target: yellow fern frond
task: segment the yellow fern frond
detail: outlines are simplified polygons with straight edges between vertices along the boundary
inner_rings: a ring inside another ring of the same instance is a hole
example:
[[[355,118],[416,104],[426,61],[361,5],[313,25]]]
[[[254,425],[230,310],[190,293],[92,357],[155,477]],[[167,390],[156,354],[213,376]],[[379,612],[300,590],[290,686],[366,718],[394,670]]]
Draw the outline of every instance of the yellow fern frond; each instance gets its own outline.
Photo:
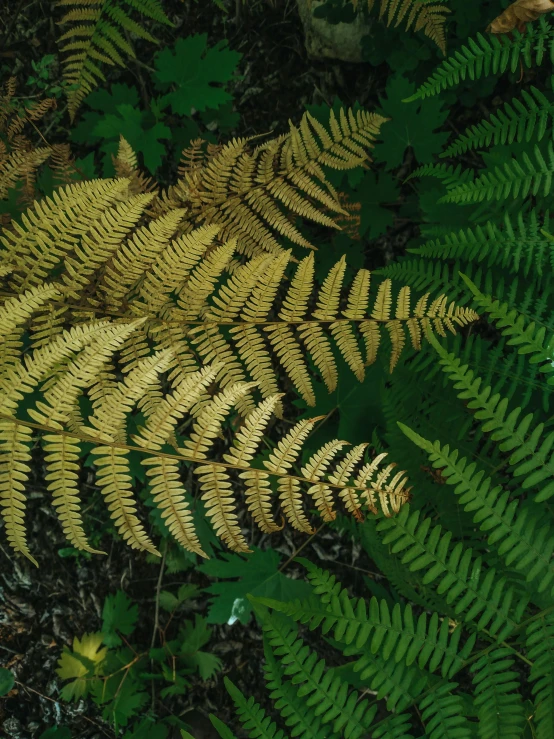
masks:
[[[330,132],[309,113],[305,113],[298,128],[291,123],[289,133],[263,145],[250,152],[247,139],[236,139],[182,171],[182,179],[167,192],[166,207],[188,206],[193,223],[219,223],[222,227],[221,238],[237,237],[241,254],[253,255],[261,249],[278,254],[282,249],[274,235],[275,231],[295,243],[310,248],[314,247],[285,215],[287,211],[329,227],[336,227],[334,221],[313,204],[322,203],[329,210],[339,214],[343,211],[336,193],[324,175],[323,165],[338,169],[350,169],[361,164],[365,166],[369,160],[366,149],[371,148],[385,119],[375,114],[348,111],[337,120],[332,111],[330,115]]]
[[[15,187],[18,181],[34,173],[39,166],[51,155],[52,151],[49,147],[42,147],[27,151],[16,150],[11,152],[2,160],[0,160],[0,200],[7,198],[9,189]]]
[[[422,30],[441,50],[444,54],[446,50],[445,27],[446,15],[452,11],[447,6],[439,4],[434,0],[380,0],[379,18],[386,21],[387,27],[392,24],[396,27],[405,20],[407,30],[413,27],[415,31]],[[367,0],[367,7],[371,12],[377,0]],[[360,5],[360,0],[351,0],[355,10]]]
[[[38,566],[28,547],[24,523],[24,518],[26,502],[25,485],[30,473],[32,433],[30,429],[14,423],[6,419],[0,419],[0,512],[3,517],[7,540],[14,550],[21,553]]]
[[[63,528],[64,535],[71,545],[77,549],[97,554],[105,553],[94,549],[89,544],[85,535],[82,517],[80,512],[79,481],[79,458],[83,454],[78,439],[73,437],[45,434],[43,447],[45,453],[46,473],[45,478],[48,490],[52,493],[54,506]]]
[[[38,201],[22,217],[22,226],[14,224],[13,232],[9,231],[5,232],[0,240],[5,250],[3,257],[16,265],[11,282],[12,287],[20,292],[32,286],[41,284],[58,264],[79,242],[79,240],[108,207],[113,204],[125,187],[125,181],[101,180],[94,180],[68,185],[55,191],[51,197]]]
[[[149,271],[159,255],[168,245],[185,213],[183,209],[176,209],[138,229],[115,254],[107,265],[103,279],[98,287],[99,293],[104,296],[111,309],[116,310],[121,304],[125,295],[139,282],[144,274]]]
[[[61,52],[66,55],[63,62],[65,78],[72,87],[68,93],[68,109],[72,121],[82,101],[97,84],[106,79],[96,62],[125,67],[123,56],[134,58],[135,53],[125,34],[129,31],[151,42],[157,42],[141,25],[132,19],[119,3],[115,3],[110,0],[60,0],[57,5],[71,8],[58,23],[70,27],[58,40]],[[161,23],[172,25],[162,9],[159,0],[148,0],[148,2],[130,2],[127,4]]]

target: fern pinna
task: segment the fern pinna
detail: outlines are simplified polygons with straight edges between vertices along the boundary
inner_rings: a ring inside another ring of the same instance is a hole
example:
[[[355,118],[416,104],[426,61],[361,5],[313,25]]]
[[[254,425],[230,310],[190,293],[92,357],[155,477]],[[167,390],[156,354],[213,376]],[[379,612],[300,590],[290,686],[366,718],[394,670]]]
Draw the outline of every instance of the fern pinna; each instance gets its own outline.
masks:
[[[204,197],[208,214],[174,205],[177,192],[181,192],[213,177],[213,160],[232,151],[237,163],[220,176],[236,189],[233,172],[237,171],[248,203],[261,198],[261,211],[271,224],[278,206],[270,204],[264,192],[273,192],[268,173],[274,173],[280,194],[287,190],[286,177],[319,201],[335,202],[312,182],[317,175],[324,186],[323,164],[345,169],[366,159],[359,143],[375,136],[375,118],[363,112],[330,118],[330,133],[307,116],[286,138],[266,145],[248,161],[242,140],[185,172],[183,181],[168,193],[155,194],[137,174],[132,153],[123,142],[116,166],[129,177],[67,185],[36,204],[2,236],[2,263],[7,297],[2,308],[3,363],[2,412],[3,468],[1,503],[9,543],[29,557],[24,528],[25,490],[34,428],[41,430],[47,483],[66,536],[76,548],[90,549],[81,520],[78,464],[84,442],[91,443],[97,483],[120,533],[131,546],[156,552],[138,516],[130,470],[129,453],[138,454],[146,469],[152,497],[171,533],[183,547],[202,554],[179,471],[184,465],[193,466],[209,518],[219,536],[231,547],[244,552],[249,547],[239,525],[233,488],[239,479],[246,508],[263,531],[272,532],[282,525],[271,510],[275,498],[285,519],[302,532],[313,531],[303,507],[303,487],[311,504],[326,521],[334,518],[334,499],[338,496],[347,511],[362,520],[362,509],[393,513],[408,499],[406,476],[384,461],[385,455],[367,456],[365,443],[346,450],[344,442],[330,441],[304,461],[297,459],[315,421],[300,421],[285,434],[262,465],[255,459],[271,414],[283,415],[281,380],[273,367],[273,354],[290,381],[309,403],[314,401],[306,353],[331,390],[337,378],[332,342],[361,380],[365,365],[375,360],[383,330],[391,340],[391,369],[397,363],[408,334],[413,347],[419,347],[423,336],[453,331],[478,317],[474,311],[454,306],[444,295],[430,302],[425,294],[411,307],[409,288],[401,288],[394,302],[390,280],[382,281],[370,303],[370,272],[360,269],[342,303],[345,261],[339,260],[319,289],[315,289],[313,255],[303,258],[290,274],[291,252],[257,245],[251,257],[238,249],[241,226],[226,217],[226,202],[235,203],[239,195]],[[234,408],[245,418],[220,455],[211,450]],[[268,171],[267,183],[260,186],[241,174],[250,160]],[[313,218],[313,205],[304,212],[299,194],[290,207]],[[139,412],[140,420],[131,434],[129,420]],[[191,427],[184,432],[183,417],[189,415]],[[276,156],[281,162],[280,174],[274,172]]]
[[[379,18],[389,26],[393,25],[398,26],[404,21],[407,30],[421,31],[445,53],[446,48],[445,27],[447,14],[451,12],[449,6],[430,0],[423,2],[416,0],[380,0],[379,7]],[[366,8],[369,12],[373,9],[377,0],[352,0],[353,9]]]

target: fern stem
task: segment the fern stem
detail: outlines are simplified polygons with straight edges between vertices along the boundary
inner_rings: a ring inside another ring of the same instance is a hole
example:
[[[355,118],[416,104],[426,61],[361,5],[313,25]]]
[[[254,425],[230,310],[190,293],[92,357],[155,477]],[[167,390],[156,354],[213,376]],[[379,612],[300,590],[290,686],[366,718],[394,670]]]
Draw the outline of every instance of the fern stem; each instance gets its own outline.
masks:
[[[204,464],[205,460],[201,458],[192,458],[177,454],[166,453],[156,449],[150,449],[145,447],[117,442],[112,442],[75,431],[69,431],[19,419],[0,413],[0,420],[8,420],[14,425],[26,427],[47,433],[52,433],[58,436],[68,436],[103,447],[118,450],[136,451],[146,455],[196,464]],[[299,482],[317,484],[320,480],[294,475],[264,470],[264,473],[270,476],[291,479]],[[235,465],[221,461],[218,461],[216,466],[231,470],[249,471],[252,467]],[[342,485],[326,481],[325,483],[328,487],[338,490],[364,490],[353,485]]]

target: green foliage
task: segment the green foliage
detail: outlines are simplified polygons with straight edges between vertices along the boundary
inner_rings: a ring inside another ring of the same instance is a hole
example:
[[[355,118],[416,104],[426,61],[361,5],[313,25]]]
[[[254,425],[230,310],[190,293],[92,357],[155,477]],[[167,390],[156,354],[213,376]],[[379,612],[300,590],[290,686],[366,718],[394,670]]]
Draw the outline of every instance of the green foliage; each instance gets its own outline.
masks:
[[[14,686],[15,682],[15,678],[11,670],[4,668],[0,668],[0,696],[4,696],[8,694]]]
[[[385,162],[387,170],[402,165],[406,149],[411,148],[417,161],[422,164],[432,161],[434,156],[439,153],[448,137],[445,132],[433,132],[442,125],[448,114],[441,100],[426,100],[408,105],[402,101],[413,93],[415,86],[399,74],[388,79],[385,98],[380,99],[382,114],[392,119],[381,128],[383,141],[374,147],[375,160]]]
[[[141,715],[154,687],[161,700],[168,701],[172,697],[186,694],[190,685],[189,676],[197,674],[203,681],[211,678],[222,668],[219,658],[204,649],[211,639],[212,631],[203,617],[196,613],[194,620],[180,619],[174,621],[174,637],[170,638],[168,628],[176,611],[199,592],[194,585],[183,584],[175,594],[169,591],[160,591],[159,607],[168,612],[167,625],[160,632],[162,636],[160,646],[142,648],[132,645],[138,625],[139,609],[122,590],[107,597],[103,606],[101,631],[74,638],[72,649],[65,647],[58,663],[57,674],[66,683],[61,690],[61,696],[66,702],[89,697],[101,708],[103,718],[111,723],[117,732],[120,727],[129,727],[128,739],[137,739],[155,736],[163,739],[168,735],[164,721],[154,724],[148,718],[134,723]]]
[[[102,613],[102,631],[103,641],[106,646],[110,648],[119,646],[123,643],[119,633],[124,636],[128,636],[132,634],[135,628],[138,615],[138,606],[132,602],[123,591],[117,591],[116,594],[108,596],[105,601]]]
[[[218,85],[223,85],[232,79],[242,55],[227,48],[227,41],[221,41],[211,48],[207,48],[207,34],[200,34],[178,39],[172,51],[168,47],[156,55],[154,80],[158,88],[165,93],[160,103],[161,107],[170,106],[173,113],[185,116],[191,115],[191,110],[205,111],[209,108],[218,109],[232,100],[231,95]]]
[[[476,80],[485,75],[497,75],[508,71],[515,72],[521,64],[527,67],[540,64],[545,60],[554,60],[554,28],[542,15],[537,22],[527,24],[523,33],[515,30],[509,35],[490,35],[486,37],[479,33],[457,52],[440,64],[428,80],[412,95],[406,100],[410,101],[436,95],[441,91],[458,84],[464,79]]]
[[[102,88],[93,91],[83,100],[87,109],[71,133],[73,141],[87,146],[96,145],[102,154],[102,170],[104,176],[114,176],[112,158],[117,152],[120,136],[124,137],[139,156],[149,172],[153,175],[167,157],[167,148],[171,145],[174,157],[178,159],[183,148],[189,145],[190,141],[201,136],[215,142],[212,133],[202,131],[201,125],[226,131],[236,125],[239,116],[232,111],[232,95],[223,88],[233,77],[242,55],[227,48],[224,41],[208,48],[207,37],[203,34],[178,39],[174,46],[166,48],[155,56],[156,69],[152,72],[151,84],[163,94],[150,100],[146,109],[135,87],[119,83],[113,84],[110,89]],[[201,118],[194,117],[197,111]]]
[[[221,624],[225,623],[232,624],[239,620],[244,625],[251,619],[252,607],[246,596],[249,594],[258,597],[272,597],[284,599],[306,596],[310,590],[305,582],[291,579],[278,571],[281,559],[274,549],[261,550],[254,547],[252,554],[247,557],[233,553],[224,553],[218,558],[211,559],[197,568],[208,576],[219,578],[220,582],[212,583],[205,591],[214,596],[209,607],[207,618],[208,623]]]

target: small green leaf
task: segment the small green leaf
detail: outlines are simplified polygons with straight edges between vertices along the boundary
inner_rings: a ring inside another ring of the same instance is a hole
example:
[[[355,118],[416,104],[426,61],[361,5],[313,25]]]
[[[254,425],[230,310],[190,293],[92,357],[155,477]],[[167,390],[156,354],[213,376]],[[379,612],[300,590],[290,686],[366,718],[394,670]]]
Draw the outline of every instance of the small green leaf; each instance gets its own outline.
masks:
[[[108,596],[105,601],[102,614],[103,619],[102,634],[104,643],[109,647],[121,646],[122,642],[118,632],[128,637],[134,630],[138,616],[138,606],[131,601],[123,591],[118,591],[115,595]]]
[[[386,98],[381,98],[382,114],[391,119],[381,127],[381,142],[377,143],[374,149],[375,160],[385,162],[388,170],[403,164],[406,149],[412,147],[416,160],[421,164],[431,162],[434,156],[439,153],[449,136],[447,132],[434,132],[445,120],[449,111],[443,108],[443,101],[439,98],[431,98],[408,104],[403,101],[415,90],[415,86],[401,75],[397,74],[389,78],[386,89]]]
[[[4,696],[8,694],[13,687],[15,683],[15,678],[13,674],[10,670],[4,668],[0,668],[0,696]]]
[[[100,667],[106,656],[108,650],[102,646],[103,634],[99,633],[83,634],[82,639],[74,638],[72,651],[65,647],[59,660],[56,672],[61,679],[73,681],[63,687],[61,693],[63,699],[68,701],[75,700],[85,697],[94,686],[95,682],[93,678],[98,675]]]
[[[209,718],[213,726],[216,730],[221,738],[222,739],[236,739],[235,735],[231,731],[221,720],[212,714],[209,714]]]

